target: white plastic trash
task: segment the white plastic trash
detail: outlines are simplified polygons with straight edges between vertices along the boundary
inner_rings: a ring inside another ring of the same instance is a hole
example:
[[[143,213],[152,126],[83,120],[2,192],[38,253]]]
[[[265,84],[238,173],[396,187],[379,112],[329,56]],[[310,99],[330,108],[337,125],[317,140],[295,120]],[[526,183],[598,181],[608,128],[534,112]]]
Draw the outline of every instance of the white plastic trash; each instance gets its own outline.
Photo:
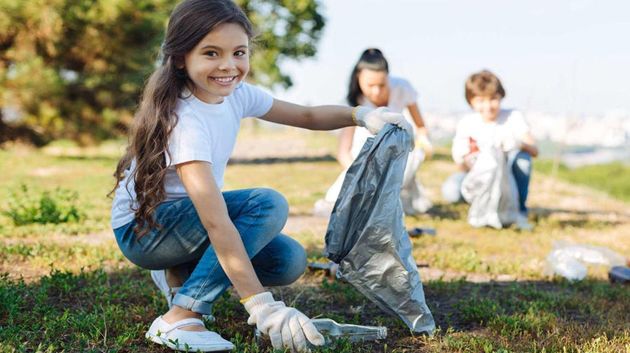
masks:
[[[602,265],[610,267],[615,266],[619,266],[625,264],[625,258],[619,254],[611,250],[604,247],[578,244],[571,244],[564,242],[554,242],[554,248],[547,257],[547,272],[551,274],[556,274],[572,281],[585,279],[587,272],[587,268],[585,264],[591,264]]]

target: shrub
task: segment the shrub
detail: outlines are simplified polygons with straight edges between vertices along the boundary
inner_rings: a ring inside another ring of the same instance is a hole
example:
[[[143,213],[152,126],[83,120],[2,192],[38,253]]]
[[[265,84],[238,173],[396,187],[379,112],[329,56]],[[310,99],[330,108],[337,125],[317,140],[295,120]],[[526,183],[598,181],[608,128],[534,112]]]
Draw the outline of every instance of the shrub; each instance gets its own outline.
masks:
[[[67,189],[57,188],[53,191],[43,191],[39,193],[32,191],[23,183],[18,190],[10,193],[8,209],[2,212],[2,213],[12,219],[13,223],[17,226],[36,223],[42,224],[51,223],[55,224],[78,221],[84,216],[79,211],[76,205],[78,194],[75,192]]]

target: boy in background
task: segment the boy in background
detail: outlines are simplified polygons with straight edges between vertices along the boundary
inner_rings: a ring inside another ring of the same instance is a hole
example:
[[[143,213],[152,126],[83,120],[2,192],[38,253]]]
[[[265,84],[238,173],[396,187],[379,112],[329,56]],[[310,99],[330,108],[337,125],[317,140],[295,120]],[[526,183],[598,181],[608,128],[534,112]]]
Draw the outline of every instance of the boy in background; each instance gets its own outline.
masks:
[[[507,95],[498,77],[489,71],[485,70],[472,74],[465,83],[465,98],[475,112],[466,116],[458,123],[452,146],[452,157],[461,170],[448,178],[442,187],[442,195],[447,202],[454,203],[462,200],[461,187],[465,176],[475,163],[477,154],[485,148],[497,147],[505,152],[509,161],[513,161],[510,168],[516,182],[518,194],[519,214],[516,225],[519,229],[531,230],[532,226],[528,223],[526,202],[528,194],[531,171],[531,158],[538,156],[538,149],[522,113],[516,110],[508,109],[501,109],[501,100]]]

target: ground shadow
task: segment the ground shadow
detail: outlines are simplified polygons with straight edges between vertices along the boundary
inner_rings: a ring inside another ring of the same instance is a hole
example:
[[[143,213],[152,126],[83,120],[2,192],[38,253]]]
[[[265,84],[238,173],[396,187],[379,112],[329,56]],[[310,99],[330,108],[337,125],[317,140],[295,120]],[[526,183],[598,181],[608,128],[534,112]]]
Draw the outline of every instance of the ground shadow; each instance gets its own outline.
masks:
[[[596,210],[581,210],[554,208],[534,207],[530,209],[530,215],[536,223],[551,222],[561,229],[570,228],[597,229],[619,226],[630,221],[630,215],[626,213]]]
[[[250,158],[231,158],[228,163],[230,165],[247,165],[270,164],[295,163],[306,163],[329,162],[333,162],[337,160],[331,155],[327,154],[328,155],[312,156],[304,156],[282,157],[272,157]]]
[[[61,162],[64,161],[94,161],[113,162],[117,162],[121,156],[107,156],[103,155],[85,156],[72,156],[60,155],[58,156],[54,156],[54,159]]]
[[[456,220],[465,219],[468,205],[463,202],[454,204],[446,203],[435,203],[426,213],[427,216],[441,220]]]
[[[452,156],[448,153],[444,153],[437,151],[435,152],[434,152],[431,158],[431,160],[438,161],[445,161],[452,162]]]
[[[547,218],[555,214],[569,214],[569,215],[586,217],[589,216],[610,217],[614,217],[624,219],[630,219],[630,213],[614,211],[590,210],[581,210],[561,208],[545,207],[530,207],[529,209],[530,213],[540,218]]]

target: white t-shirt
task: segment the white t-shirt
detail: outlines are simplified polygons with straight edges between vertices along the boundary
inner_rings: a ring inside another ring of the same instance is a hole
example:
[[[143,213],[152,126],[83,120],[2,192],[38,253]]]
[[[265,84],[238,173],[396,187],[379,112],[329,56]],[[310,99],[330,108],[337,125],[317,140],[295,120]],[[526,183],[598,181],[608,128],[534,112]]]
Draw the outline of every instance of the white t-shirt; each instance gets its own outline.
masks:
[[[393,112],[402,113],[408,106],[417,102],[418,94],[411,84],[406,79],[390,76],[388,78],[390,93],[387,108]],[[356,127],[354,131],[351,153],[352,157],[356,159],[367,138],[374,136],[365,128]],[[369,107],[378,108],[368,100],[361,96],[358,100],[358,104]],[[404,114],[406,118],[415,129],[415,124],[412,119],[408,114]]]
[[[522,141],[525,136],[530,132],[529,127],[522,113],[516,110],[502,109],[499,113],[496,120],[492,122],[488,122],[484,121],[480,114],[476,112],[465,116],[458,123],[452,146],[452,156],[454,161],[458,164],[464,163],[464,156],[470,152],[470,138],[475,141],[479,149],[483,149],[489,147],[500,147],[504,149],[510,150],[518,148],[518,141]]]
[[[175,168],[177,164],[193,161],[203,161],[211,163],[214,179],[220,190],[223,186],[224,172],[234,147],[242,118],[247,117],[258,117],[264,115],[272,108],[273,98],[262,90],[246,83],[242,83],[220,104],[208,104],[191,95],[184,99],[179,99],[176,111],[178,119],[169,139],[168,148],[171,157],[166,156],[167,169],[164,182],[167,201],[183,198],[188,196]],[[136,206],[136,195],[134,189],[134,180],[128,180],[136,164],[133,160],[130,170],[125,171],[125,177],[120,183],[115,193],[112,207],[111,222],[113,230],[130,222],[134,219],[134,212],[131,208]]]

